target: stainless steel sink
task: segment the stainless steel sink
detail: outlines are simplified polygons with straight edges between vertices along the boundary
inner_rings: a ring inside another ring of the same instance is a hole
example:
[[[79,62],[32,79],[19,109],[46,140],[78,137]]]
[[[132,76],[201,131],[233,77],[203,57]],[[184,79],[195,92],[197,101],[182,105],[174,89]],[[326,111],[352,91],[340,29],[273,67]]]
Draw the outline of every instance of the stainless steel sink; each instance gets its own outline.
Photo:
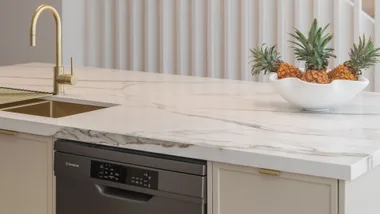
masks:
[[[34,99],[32,100],[24,101],[10,104],[6,105],[2,105],[0,110],[10,112],[25,114],[46,117],[55,118],[59,118],[83,113],[103,109],[108,107],[93,105],[83,104],[70,102],[53,100],[41,99]]]

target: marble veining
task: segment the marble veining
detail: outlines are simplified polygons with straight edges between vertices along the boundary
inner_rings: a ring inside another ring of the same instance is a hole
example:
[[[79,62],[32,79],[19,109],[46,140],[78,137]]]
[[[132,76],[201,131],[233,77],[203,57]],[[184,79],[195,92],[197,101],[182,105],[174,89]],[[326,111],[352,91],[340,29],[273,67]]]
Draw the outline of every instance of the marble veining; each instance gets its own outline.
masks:
[[[380,164],[380,93],[363,92],[347,105],[324,112],[309,112],[290,105],[267,83],[258,83],[230,80],[184,76],[93,68],[77,68],[76,72],[79,80],[78,85],[65,87],[66,94],[55,99],[70,99],[80,102],[91,102],[108,103],[111,107],[96,111],[56,119],[31,116],[0,111],[0,128],[60,138],[166,154],[255,167],[259,167],[344,180],[352,180],[369,171]],[[0,85],[4,87],[13,87],[44,91],[51,91],[52,85],[53,65],[37,63],[0,67]]]
[[[107,133],[96,132],[89,130],[85,130],[70,128],[61,128],[56,134],[55,132],[55,137],[60,138],[77,141],[81,141],[106,145],[118,146],[127,145],[142,145],[146,144],[159,146],[166,147],[171,147],[186,148],[192,145],[188,144],[177,143],[159,140],[149,139],[145,139],[142,137],[138,137],[137,134],[133,134],[130,136],[126,136],[118,135]]]

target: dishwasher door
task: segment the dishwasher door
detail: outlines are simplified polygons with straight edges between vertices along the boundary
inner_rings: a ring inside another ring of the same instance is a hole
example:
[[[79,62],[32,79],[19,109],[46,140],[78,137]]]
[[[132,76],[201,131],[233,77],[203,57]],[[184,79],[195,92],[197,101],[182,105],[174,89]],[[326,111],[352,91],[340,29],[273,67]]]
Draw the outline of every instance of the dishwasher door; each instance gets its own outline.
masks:
[[[128,184],[128,181],[120,182],[93,178],[93,161],[117,165],[120,167],[135,167],[133,168],[152,170],[139,166],[131,165],[104,160],[57,152],[56,151],[55,156],[56,192],[56,214],[180,214],[206,214],[206,200],[199,194],[197,189],[204,189],[205,177],[195,175],[191,175],[158,169],[154,169],[157,173],[157,181],[156,188],[145,188]],[[123,176],[128,177],[128,175]]]

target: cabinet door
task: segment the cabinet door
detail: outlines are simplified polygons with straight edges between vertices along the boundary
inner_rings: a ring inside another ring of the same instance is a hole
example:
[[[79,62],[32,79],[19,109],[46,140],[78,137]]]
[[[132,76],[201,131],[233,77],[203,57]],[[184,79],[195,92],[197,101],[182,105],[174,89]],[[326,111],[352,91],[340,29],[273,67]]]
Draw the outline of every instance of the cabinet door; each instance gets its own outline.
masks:
[[[286,173],[282,173],[275,175],[268,175],[265,171],[254,168],[215,163],[213,165],[213,210],[214,214],[337,214],[338,192],[338,181],[333,179],[327,179],[323,178]]]
[[[52,160],[53,155],[52,142],[51,138],[47,138],[29,135],[13,133],[11,132],[3,135],[4,131],[0,131],[0,193],[0,213],[19,214],[53,214],[53,169]]]

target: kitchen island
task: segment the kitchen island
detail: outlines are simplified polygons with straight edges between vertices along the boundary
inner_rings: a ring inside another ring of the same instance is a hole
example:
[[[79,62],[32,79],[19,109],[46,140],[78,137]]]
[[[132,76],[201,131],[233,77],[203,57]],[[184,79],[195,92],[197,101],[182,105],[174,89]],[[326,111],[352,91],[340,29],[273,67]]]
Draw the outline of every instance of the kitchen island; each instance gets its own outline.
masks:
[[[48,207],[45,213],[50,214],[54,207],[54,179],[52,175],[53,139],[57,138],[99,144],[170,155],[199,159],[208,161],[208,213],[220,214],[239,213],[339,214],[378,213],[380,208],[375,197],[380,194],[380,186],[376,182],[380,177],[380,118],[380,94],[364,92],[347,105],[327,112],[307,112],[291,106],[267,83],[256,83],[230,80],[92,68],[75,68],[79,81],[76,86],[65,86],[65,95],[55,96],[50,99],[81,103],[89,103],[107,107],[96,111],[59,118],[50,118],[0,111],[0,129],[5,130],[0,138],[0,160],[10,162],[23,156],[28,156],[27,161],[33,162],[35,155],[31,154],[36,147],[28,141],[46,143],[36,154],[46,153],[45,157],[38,160],[38,165],[46,162],[47,195],[43,196]],[[53,65],[34,63],[0,68],[0,83],[2,87],[22,88],[41,91],[51,91],[52,87]],[[9,141],[16,141],[21,145],[28,145],[22,153],[18,153],[22,147],[7,151]],[[8,176],[5,181],[12,182],[11,168]],[[0,199],[7,198],[0,193]]]

